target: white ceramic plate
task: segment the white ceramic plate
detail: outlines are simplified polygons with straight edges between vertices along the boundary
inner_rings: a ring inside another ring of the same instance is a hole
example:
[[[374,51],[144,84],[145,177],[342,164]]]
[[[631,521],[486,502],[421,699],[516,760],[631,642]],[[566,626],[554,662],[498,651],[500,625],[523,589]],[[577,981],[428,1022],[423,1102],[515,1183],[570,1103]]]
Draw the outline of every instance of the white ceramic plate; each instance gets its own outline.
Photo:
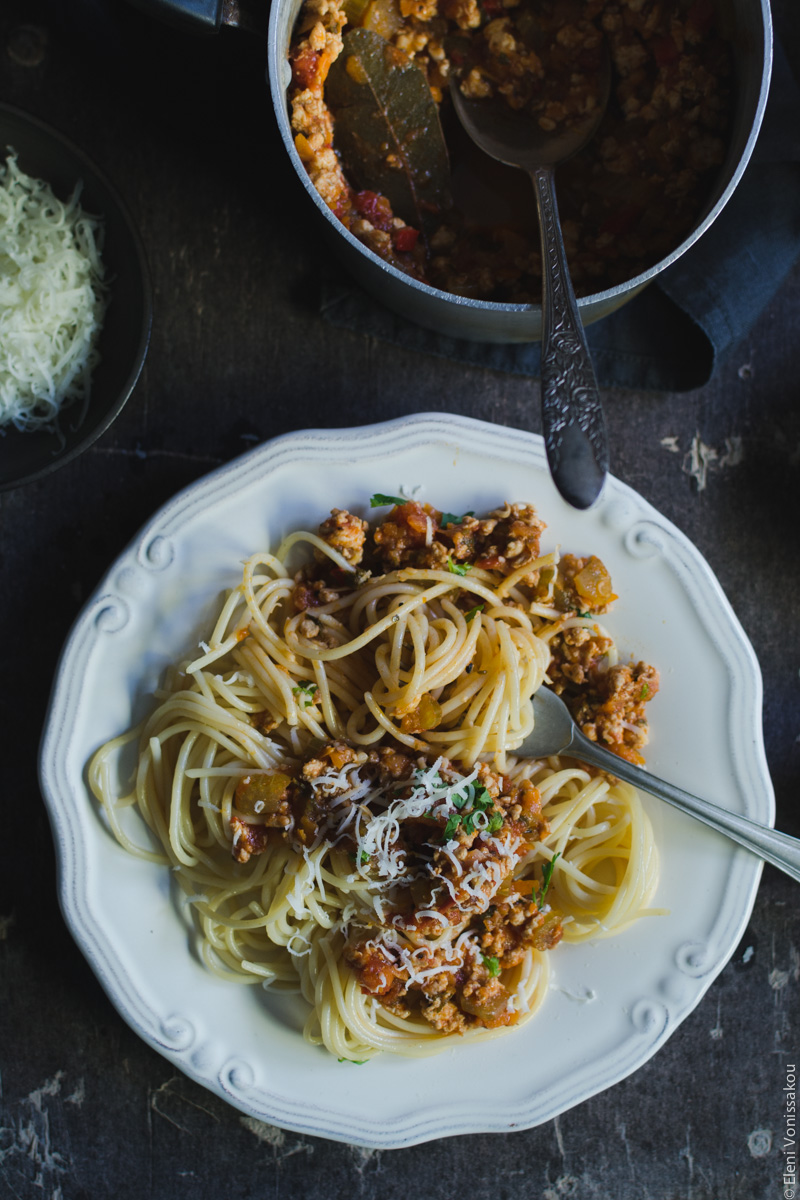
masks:
[[[774,803],[761,740],[761,683],[755,655],[708,566],[686,538],[631,489],[611,477],[598,504],[586,514],[567,507],[550,483],[541,439],[528,433],[446,415],[423,415],[371,427],[298,433],[278,438],[197,482],[164,506],[117,561],[78,619],[63,652],[42,745],[40,772],[58,851],[61,904],[71,931],[121,1015],[144,1039],[184,1072],[249,1115],[288,1129],[374,1147],[398,1147],[450,1135],[526,1128],[544,1122],[627,1076],[648,1060],[701,998],[735,948],[751,912],[762,865],[745,851],[665,805],[648,802],[661,850],[662,874],[655,903],[668,909],[617,937],[582,946],[561,946],[552,954],[553,983],[540,1014],[524,1028],[484,1045],[461,1045],[430,1061],[379,1058],[362,1067],[341,1062],[303,1042],[295,1002],[276,1007],[261,989],[219,982],[200,965],[167,872],[126,855],[109,834],[86,785],[86,763],[97,746],[141,717],[165,665],[197,644],[222,590],[238,582],[240,560],[298,527],[316,527],[334,505],[365,513],[372,493],[409,494],[450,511],[485,511],[505,501],[532,500],[549,526],[543,540],[577,553],[597,553],[608,566],[620,598],[607,621],[625,655],[651,662],[661,669],[662,688],[652,705],[649,769],[672,782],[765,824],[774,820]]]

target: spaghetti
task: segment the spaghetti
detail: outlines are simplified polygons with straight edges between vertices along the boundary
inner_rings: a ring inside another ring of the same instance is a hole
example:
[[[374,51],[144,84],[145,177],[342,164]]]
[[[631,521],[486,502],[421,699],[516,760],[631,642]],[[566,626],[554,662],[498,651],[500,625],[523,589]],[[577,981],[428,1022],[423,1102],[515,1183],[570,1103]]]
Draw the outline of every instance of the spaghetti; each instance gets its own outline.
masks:
[[[377,497],[392,510],[374,530],[353,514],[335,509],[317,533],[295,532],[276,551],[249,558],[198,657],[170,669],[153,714],[141,725],[101,747],[90,765],[90,782],[119,841],[130,852],[170,865],[196,916],[201,957],[222,978],[302,993],[310,1008],[304,1036],[342,1058],[361,1061],[381,1050],[418,1057],[443,1049],[459,1033],[471,1039],[491,1038],[530,1018],[546,993],[549,950],[558,943],[615,933],[646,911],[658,868],[650,826],[634,788],[568,760],[531,761],[513,755],[534,724],[530,697],[543,683],[556,681],[571,705],[583,706],[598,735],[631,758],[647,736],[642,706],[658,685],[652,667],[619,665],[611,638],[596,617],[615,599],[602,563],[539,551],[542,524],[529,504],[506,506],[483,519],[449,514],[401,498]],[[134,789],[122,797],[116,784],[117,758],[130,743],[139,747]],[[130,836],[122,813],[134,804],[154,835],[157,850],[144,849]],[[306,558],[298,571],[289,564],[303,550]]]

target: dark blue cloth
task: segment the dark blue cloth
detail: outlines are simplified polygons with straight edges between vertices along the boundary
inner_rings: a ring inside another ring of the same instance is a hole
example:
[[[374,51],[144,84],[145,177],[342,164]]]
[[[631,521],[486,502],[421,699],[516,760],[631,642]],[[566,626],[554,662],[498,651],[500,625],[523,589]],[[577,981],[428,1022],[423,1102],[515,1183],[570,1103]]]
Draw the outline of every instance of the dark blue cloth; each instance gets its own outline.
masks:
[[[651,390],[684,391],[705,385],[726,353],[746,335],[800,258],[800,92],[785,56],[776,43],[770,93],[761,129],[751,161],[727,206],[697,243],[634,300],[586,330],[600,386]],[[539,377],[540,343],[498,345],[447,338],[414,325],[384,308],[354,284],[340,278],[322,280],[321,311],[329,321],[409,348],[511,373]]]

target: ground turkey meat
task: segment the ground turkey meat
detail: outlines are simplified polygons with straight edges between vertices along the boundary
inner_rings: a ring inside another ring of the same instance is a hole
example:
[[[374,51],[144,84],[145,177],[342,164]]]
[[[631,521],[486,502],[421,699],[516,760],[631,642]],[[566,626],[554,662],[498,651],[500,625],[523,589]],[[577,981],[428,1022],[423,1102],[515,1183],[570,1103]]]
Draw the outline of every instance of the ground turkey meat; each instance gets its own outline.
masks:
[[[375,530],[373,535],[374,553],[385,571],[403,567],[422,567],[437,566],[446,567],[447,554],[440,542],[435,539],[439,526],[440,513],[429,505],[422,505],[413,500],[394,507],[389,515]]]
[[[368,523],[345,510],[334,508],[329,518],[319,526],[319,536],[354,566],[362,561]]]
[[[573,626],[552,637],[551,644],[552,657],[548,673],[553,689],[558,695],[571,686],[580,688],[600,670],[612,645],[611,640],[596,630],[585,626]]]
[[[443,514],[429,506],[410,501],[396,507],[376,529],[373,536],[375,555],[385,570],[413,567],[445,568],[450,564],[469,564],[508,575],[538,558],[541,532],[546,528],[532,505],[515,503],[495,510],[482,520],[469,513],[454,519],[453,514]],[[523,582],[534,584],[538,579],[538,572],[532,572]]]
[[[577,724],[588,738],[606,746],[617,754],[631,762],[640,765],[645,761],[640,749],[647,743],[647,720],[644,707],[658,692],[660,678],[656,669],[642,662],[635,664],[615,666],[604,672],[596,672],[590,677],[588,690],[572,697],[568,691],[563,692],[563,698],[570,708]]]
[[[491,513],[488,521],[482,522],[477,547],[476,565],[489,570],[498,570],[505,575],[512,574],[537,559],[540,554],[540,535],[546,527],[532,505],[515,503],[496,510]],[[538,581],[538,571],[523,576],[521,581],[534,587]]]
[[[499,901],[490,908],[481,921],[480,947],[485,956],[496,959],[502,970],[518,965],[529,947],[541,950],[551,949],[561,940],[562,929],[558,914],[551,910],[544,914],[534,902],[520,902],[516,897]]]
[[[355,238],[399,270],[445,291],[482,300],[527,304],[541,301],[541,259],[524,176],[480,157],[454,118],[448,92],[459,76],[465,35],[479,51],[477,65],[466,64],[460,87],[472,98],[499,93],[514,107],[524,104],[531,119],[548,131],[581,120],[596,110],[600,46],[606,44],[612,61],[611,95],[596,136],[559,169],[559,205],[570,272],[579,297],[631,279],[672,252],[690,232],[707,205],[725,159],[732,109],[732,59],[726,7],[712,0],[430,0],[372,0],[339,6],[335,0],[305,0],[293,35],[289,97],[297,153],[323,201]],[[370,189],[384,185],[360,162],[347,167],[363,190],[357,191],[337,158],[336,127],[326,104],[325,81],[331,62],[343,54],[343,39],[355,23],[383,37],[395,54],[410,58],[424,75],[440,113],[450,156],[453,206],[423,222],[421,209],[395,196],[396,213],[388,197]]]

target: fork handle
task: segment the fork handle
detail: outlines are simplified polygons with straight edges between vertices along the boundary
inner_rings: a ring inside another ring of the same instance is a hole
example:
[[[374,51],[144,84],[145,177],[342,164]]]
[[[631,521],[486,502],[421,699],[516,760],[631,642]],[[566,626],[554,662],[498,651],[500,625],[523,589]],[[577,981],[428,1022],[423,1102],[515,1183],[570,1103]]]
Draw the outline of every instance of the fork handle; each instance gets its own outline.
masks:
[[[691,815],[739,844],[800,882],[800,840],[717,806],[656,777],[592,742],[576,729],[572,741],[565,753],[592,764]]]
[[[542,306],[543,314],[541,366],[542,418],[546,449],[551,475],[560,494],[577,509],[589,508],[600,493],[608,468],[608,453],[604,419],[594,371],[568,268],[558,213],[553,168],[540,168],[531,172],[539,217],[543,282]]]

